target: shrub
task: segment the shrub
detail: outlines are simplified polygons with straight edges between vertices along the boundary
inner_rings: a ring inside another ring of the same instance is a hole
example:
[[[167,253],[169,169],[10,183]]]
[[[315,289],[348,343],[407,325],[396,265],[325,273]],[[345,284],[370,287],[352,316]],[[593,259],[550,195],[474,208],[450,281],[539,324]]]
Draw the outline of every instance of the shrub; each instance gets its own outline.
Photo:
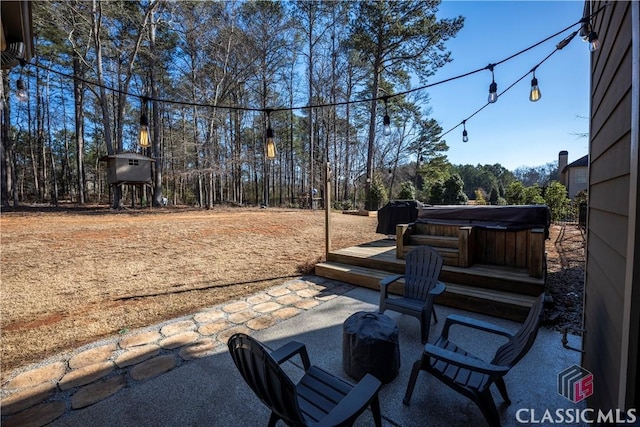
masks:
[[[398,199],[405,200],[411,200],[415,199],[416,195],[416,190],[414,186],[411,182],[407,181],[405,181],[400,184],[400,191],[398,195]]]

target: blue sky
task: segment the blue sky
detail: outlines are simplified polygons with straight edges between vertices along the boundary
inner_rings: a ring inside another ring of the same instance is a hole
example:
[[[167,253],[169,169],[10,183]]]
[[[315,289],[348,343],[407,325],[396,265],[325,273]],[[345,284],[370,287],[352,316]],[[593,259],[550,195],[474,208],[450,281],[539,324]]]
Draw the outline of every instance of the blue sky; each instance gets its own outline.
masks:
[[[589,141],[574,134],[588,132],[589,98],[589,69],[590,53],[587,44],[577,36],[568,46],[557,52],[535,71],[543,97],[535,103],[528,100],[531,83],[530,74],[505,94],[467,122],[468,142],[462,143],[462,126],[444,137],[450,148],[447,154],[452,164],[501,164],[509,170],[522,166],[538,166],[557,160],[559,150],[568,150],[570,162],[587,154]],[[490,63],[495,63],[567,27],[581,18],[584,1],[503,1],[443,1],[439,9],[439,17],[465,16],[465,24],[457,36],[445,44],[452,54],[453,61],[442,68],[428,82],[434,82],[483,67]],[[429,89],[431,116],[437,120],[446,132],[486,103],[491,76],[489,70]],[[579,26],[513,59],[494,68],[495,78],[500,93],[548,55],[559,41]]]

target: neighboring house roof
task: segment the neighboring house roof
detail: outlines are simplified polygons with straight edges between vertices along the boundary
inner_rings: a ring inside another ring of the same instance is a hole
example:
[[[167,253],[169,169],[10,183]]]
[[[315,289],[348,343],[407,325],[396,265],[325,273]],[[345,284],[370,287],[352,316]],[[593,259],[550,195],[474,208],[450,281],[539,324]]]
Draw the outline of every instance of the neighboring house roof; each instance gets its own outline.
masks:
[[[575,167],[584,167],[588,166],[588,154],[584,156],[565,166],[565,167],[562,172],[565,172],[567,169]]]
[[[149,161],[155,161],[154,159],[144,155],[137,153],[128,152],[126,153],[119,153],[111,155],[105,155],[98,160],[103,161],[108,161],[108,159],[113,158],[118,158],[137,159]]]

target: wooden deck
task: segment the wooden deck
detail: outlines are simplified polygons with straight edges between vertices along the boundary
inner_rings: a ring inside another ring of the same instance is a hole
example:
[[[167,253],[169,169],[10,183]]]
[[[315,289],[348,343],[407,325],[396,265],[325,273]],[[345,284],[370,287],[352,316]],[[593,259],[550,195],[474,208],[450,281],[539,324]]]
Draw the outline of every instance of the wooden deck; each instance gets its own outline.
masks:
[[[469,267],[461,267],[444,265],[440,277],[447,287],[446,292],[437,298],[436,303],[519,321],[524,320],[537,295],[544,291],[544,278],[530,277],[526,268],[519,268],[478,264],[474,264]],[[396,240],[384,239],[357,246],[335,250],[330,253],[326,262],[317,264],[314,272],[320,276],[378,290],[380,280],[385,276],[404,273],[404,260],[396,257]],[[391,292],[402,293],[402,284],[400,280],[395,286],[391,288]]]

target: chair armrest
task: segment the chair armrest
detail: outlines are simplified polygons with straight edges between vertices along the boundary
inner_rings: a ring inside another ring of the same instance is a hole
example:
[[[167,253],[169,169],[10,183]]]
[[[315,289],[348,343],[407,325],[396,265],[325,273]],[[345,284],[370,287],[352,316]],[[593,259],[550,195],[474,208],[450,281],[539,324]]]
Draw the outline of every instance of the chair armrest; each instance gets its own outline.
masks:
[[[306,347],[304,344],[296,341],[291,341],[270,353],[271,357],[279,364],[281,364],[288,360],[295,355],[299,354],[301,358],[305,371],[309,369],[310,365],[310,362]]]
[[[384,278],[380,281],[380,286],[381,300],[388,297],[388,286],[392,283],[403,278],[405,276],[403,275],[391,275],[393,276],[388,276]]]
[[[346,396],[328,413],[326,417],[322,419],[322,425],[332,426],[345,425],[349,425],[367,406],[377,395],[381,386],[381,382],[374,376],[370,374],[366,374]]]
[[[380,285],[384,287],[385,287],[394,282],[404,277],[404,275],[395,275],[391,276],[388,276],[384,278],[380,281]]]
[[[446,288],[445,284],[443,282],[439,281],[434,286],[429,292],[429,295],[433,295],[436,296],[442,294]]]
[[[467,356],[430,344],[425,344],[424,354],[428,356],[448,363],[459,367],[469,369],[473,371],[490,375],[504,375],[509,371],[509,367],[505,366],[494,365],[479,359]]]
[[[448,316],[447,317],[441,335],[448,339],[449,328],[454,325],[459,325],[464,326],[507,337],[508,338],[512,338],[513,334],[505,329],[487,322],[463,316],[453,314]]]

